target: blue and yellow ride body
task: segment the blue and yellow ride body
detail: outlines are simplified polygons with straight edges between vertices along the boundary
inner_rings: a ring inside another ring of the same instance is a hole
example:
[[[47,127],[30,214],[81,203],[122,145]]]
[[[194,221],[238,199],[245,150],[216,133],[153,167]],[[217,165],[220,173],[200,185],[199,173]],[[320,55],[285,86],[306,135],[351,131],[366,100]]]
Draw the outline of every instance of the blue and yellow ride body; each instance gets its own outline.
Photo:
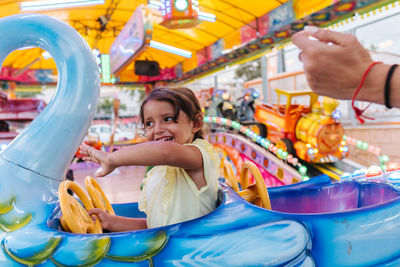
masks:
[[[400,210],[400,190],[390,184],[349,181],[331,184],[326,176],[306,182],[284,187],[270,188],[271,210],[263,209],[247,202],[225,185],[221,183],[220,205],[211,213],[195,220],[153,229],[116,233],[90,234],[75,234],[62,231],[58,222],[59,210],[58,186],[63,179],[73,156],[84,137],[96,110],[100,81],[97,64],[90,48],[79,34],[68,25],[47,16],[36,14],[21,14],[0,19],[0,36],[7,36],[0,44],[0,62],[15,49],[33,45],[48,51],[53,57],[57,65],[59,76],[57,91],[53,99],[28,128],[15,139],[0,154],[0,266],[7,266],[215,266],[354,266],[377,265],[395,266],[400,264]],[[123,216],[144,216],[137,211],[137,203],[114,205],[116,213]]]

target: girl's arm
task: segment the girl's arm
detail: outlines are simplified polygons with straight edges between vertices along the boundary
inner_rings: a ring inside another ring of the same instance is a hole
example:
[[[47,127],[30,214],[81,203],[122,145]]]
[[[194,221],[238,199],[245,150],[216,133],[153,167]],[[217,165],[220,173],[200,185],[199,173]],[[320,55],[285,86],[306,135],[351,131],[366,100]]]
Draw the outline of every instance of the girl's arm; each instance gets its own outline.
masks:
[[[110,173],[116,168],[120,166],[136,165],[147,166],[167,165],[182,168],[186,170],[198,189],[201,188],[207,184],[203,172],[203,157],[199,149],[194,146],[186,146],[171,142],[157,141],[153,141],[130,146],[111,153],[107,153],[93,148],[84,144],[81,145],[81,150],[82,154],[87,155],[82,159],[99,163],[101,165],[101,169],[96,174],[96,176],[104,176]]]
[[[116,168],[120,166],[137,165],[145,166],[168,165],[182,168],[189,171],[202,169],[203,164],[202,159],[202,155],[199,149],[193,146],[187,146],[172,142],[158,141],[153,141],[129,146],[111,153],[107,153],[93,148],[84,144],[80,146],[82,152],[85,156],[83,159],[101,164],[102,171],[96,174],[96,176],[103,176],[111,172]]]
[[[123,217],[109,214],[101,209],[96,208],[89,211],[89,215],[95,220],[94,214],[100,221],[101,225],[103,229],[108,230],[112,232],[118,232],[138,230],[147,229],[147,223],[145,218],[135,218]]]
[[[126,166],[127,165],[142,165],[147,166],[166,165],[178,167],[188,170],[193,170],[202,168],[202,155],[199,149],[193,146],[187,146],[172,142],[156,141],[149,142],[133,145],[116,151],[108,155],[112,165]]]
[[[112,221],[113,219],[113,223],[106,229],[112,232],[120,232],[127,231],[140,230],[147,229],[147,225],[146,220],[145,218],[133,218],[117,216],[113,216]]]

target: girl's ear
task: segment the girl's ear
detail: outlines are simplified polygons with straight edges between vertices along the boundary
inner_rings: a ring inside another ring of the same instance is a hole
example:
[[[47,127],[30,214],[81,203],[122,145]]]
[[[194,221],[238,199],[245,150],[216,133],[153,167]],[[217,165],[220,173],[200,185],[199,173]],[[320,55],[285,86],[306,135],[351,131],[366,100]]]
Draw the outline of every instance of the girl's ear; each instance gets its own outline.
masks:
[[[195,133],[202,129],[204,123],[203,120],[203,114],[201,113],[199,113],[195,115],[193,122],[194,126],[193,127],[193,132]]]

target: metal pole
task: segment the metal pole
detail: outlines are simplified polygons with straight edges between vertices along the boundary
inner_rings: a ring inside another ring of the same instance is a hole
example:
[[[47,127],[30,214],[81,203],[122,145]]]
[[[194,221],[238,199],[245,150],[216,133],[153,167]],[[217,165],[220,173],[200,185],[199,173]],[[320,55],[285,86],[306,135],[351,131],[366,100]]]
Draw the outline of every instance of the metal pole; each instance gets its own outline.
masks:
[[[277,72],[279,73],[286,72],[285,59],[284,49],[283,48],[278,50],[278,59]]]
[[[268,63],[268,59],[266,55],[265,55],[260,58],[261,62],[261,69],[262,85],[263,102],[268,102],[268,67],[267,69]]]
[[[216,74],[214,77],[214,91],[218,90],[218,77]]]

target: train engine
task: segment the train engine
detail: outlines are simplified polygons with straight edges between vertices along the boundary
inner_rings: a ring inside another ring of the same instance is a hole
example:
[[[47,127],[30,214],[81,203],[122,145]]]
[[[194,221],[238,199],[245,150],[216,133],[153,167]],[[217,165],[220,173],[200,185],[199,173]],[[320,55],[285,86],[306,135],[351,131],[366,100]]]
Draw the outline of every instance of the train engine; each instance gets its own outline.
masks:
[[[318,96],[311,91],[288,91],[276,89],[278,97],[278,104],[273,106],[265,104],[257,105],[254,116],[257,121],[267,126],[267,138],[273,142],[279,148],[310,163],[328,163],[335,162],[342,159],[348,155],[348,148],[343,140],[343,128],[339,121],[335,111],[339,101],[329,98],[324,98],[323,107],[317,102]],[[305,98],[309,98],[309,105],[292,104],[292,99],[301,100],[296,102],[304,103]],[[286,97],[286,104],[279,104],[282,97]]]

